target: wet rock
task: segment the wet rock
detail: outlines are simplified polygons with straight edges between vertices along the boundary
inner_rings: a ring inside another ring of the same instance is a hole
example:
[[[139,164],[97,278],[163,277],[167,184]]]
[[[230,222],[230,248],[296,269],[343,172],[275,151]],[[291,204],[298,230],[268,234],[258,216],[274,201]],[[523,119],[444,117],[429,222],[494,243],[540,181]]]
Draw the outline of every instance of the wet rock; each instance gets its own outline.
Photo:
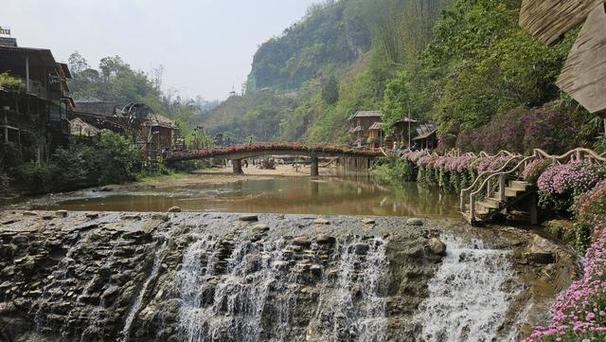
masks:
[[[21,214],[24,216],[38,216],[38,213],[34,211],[25,211]]]
[[[104,186],[100,188],[99,191],[104,192],[110,192],[114,191],[114,188],[110,186]]]
[[[439,239],[437,238],[434,238],[430,239],[427,245],[428,249],[432,254],[442,256],[446,255],[446,252],[447,248],[446,244]]]
[[[54,219],[54,216],[49,214],[44,214],[42,217],[43,220],[48,220],[46,221]]]
[[[316,242],[320,245],[334,245],[336,242],[336,238],[331,236],[325,235],[318,235],[320,236],[316,237]]]
[[[259,233],[264,233],[270,230],[270,227],[264,224],[256,224],[252,229],[254,232]]]
[[[158,220],[166,222],[170,220],[169,216],[165,214],[161,213],[156,213],[151,216],[152,220]]]
[[[293,245],[303,247],[309,247],[311,244],[311,242],[308,237],[301,236],[293,239]]]
[[[27,245],[29,241],[28,237],[24,236],[18,236],[20,235],[13,237],[12,242],[15,245]]]
[[[55,217],[60,217],[64,218],[68,216],[68,211],[66,210],[59,210],[55,211]]]
[[[407,225],[418,226],[423,226],[424,224],[423,220],[418,218],[411,218],[407,220]]]
[[[91,219],[96,219],[100,216],[99,215],[98,213],[86,213],[85,216],[86,218]]]
[[[329,225],[330,223],[331,222],[327,220],[322,218],[318,218],[313,221],[313,224],[320,225]]]
[[[168,209],[169,214],[170,213],[178,213],[182,212],[182,209],[181,208],[177,206],[174,206]]]
[[[362,222],[367,225],[372,225],[376,223],[377,222],[373,219],[367,218],[368,219],[363,219]]]
[[[248,222],[254,222],[258,221],[258,215],[240,215],[239,217],[239,221]]]
[[[366,255],[370,248],[369,244],[359,243],[353,246],[355,254],[360,255]]]
[[[128,214],[121,217],[125,220],[141,220],[141,215],[137,214]]]
[[[524,256],[527,261],[534,264],[539,264],[543,265],[552,264],[556,262],[556,257],[553,253],[547,252],[533,252],[529,253],[525,253]]]

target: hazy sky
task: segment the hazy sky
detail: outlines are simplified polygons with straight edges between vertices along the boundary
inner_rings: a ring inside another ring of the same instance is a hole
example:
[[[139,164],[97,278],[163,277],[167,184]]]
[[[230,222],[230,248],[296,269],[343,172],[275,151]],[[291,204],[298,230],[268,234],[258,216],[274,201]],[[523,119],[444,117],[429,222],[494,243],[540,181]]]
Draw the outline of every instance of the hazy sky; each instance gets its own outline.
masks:
[[[207,99],[222,99],[234,88],[239,91],[249,72],[253,55],[259,45],[273,36],[277,35],[304,15],[308,6],[318,0],[1,0],[0,11],[0,26],[10,27],[20,46],[50,48],[58,61],[65,61],[73,51],[78,50],[88,61],[90,65],[97,66],[101,57],[119,55],[134,68],[148,72],[160,65],[164,66],[164,88],[178,90],[180,94],[187,96],[199,95]]]

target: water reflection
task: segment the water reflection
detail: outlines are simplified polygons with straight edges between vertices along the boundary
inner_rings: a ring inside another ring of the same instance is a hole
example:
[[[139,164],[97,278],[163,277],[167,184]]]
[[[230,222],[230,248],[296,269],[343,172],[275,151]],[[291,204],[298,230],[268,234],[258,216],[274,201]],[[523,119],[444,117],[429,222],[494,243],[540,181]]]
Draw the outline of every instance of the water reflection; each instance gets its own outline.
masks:
[[[125,193],[111,193],[74,199],[54,205],[51,209],[123,211],[164,211],[173,206],[178,206],[187,211],[250,212],[261,212],[303,214],[326,214],[394,216],[443,217],[457,217],[457,196],[444,194],[435,189],[427,189],[420,187],[415,183],[408,183],[396,188],[382,186],[367,178],[341,178],[325,177],[314,179],[307,177],[278,177],[271,179],[250,179],[229,184],[192,187],[187,187]]]

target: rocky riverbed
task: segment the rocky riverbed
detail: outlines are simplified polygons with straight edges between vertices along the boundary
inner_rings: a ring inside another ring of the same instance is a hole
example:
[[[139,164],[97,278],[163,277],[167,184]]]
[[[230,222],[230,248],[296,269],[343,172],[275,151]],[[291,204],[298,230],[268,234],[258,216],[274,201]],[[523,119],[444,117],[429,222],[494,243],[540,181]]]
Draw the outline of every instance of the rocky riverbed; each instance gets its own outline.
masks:
[[[258,215],[188,213],[155,213],[5,211],[0,214],[0,340],[16,341],[375,341],[512,340],[529,331],[529,326],[546,321],[545,309],[556,294],[568,285],[577,270],[573,253],[534,234],[511,228],[472,229],[456,221],[429,221],[390,217],[328,217],[266,214]]]

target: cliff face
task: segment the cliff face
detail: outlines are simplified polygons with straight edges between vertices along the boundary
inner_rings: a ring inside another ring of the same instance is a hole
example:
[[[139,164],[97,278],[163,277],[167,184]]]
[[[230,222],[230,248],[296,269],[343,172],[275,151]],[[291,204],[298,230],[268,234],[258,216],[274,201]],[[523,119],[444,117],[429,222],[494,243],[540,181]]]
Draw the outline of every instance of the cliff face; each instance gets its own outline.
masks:
[[[540,304],[552,295],[522,290],[527,282],[522,275],[536,274],[539,268],[554,279],[574,269],[568,258],[558,258],[559,265],[546,265],[556,260],[535,260],[536,254],[512,253],[514,248],[527,249],[531,247],[516,236],[490,239],[495,248],[484,247],[466,233],[451,233],[444,224],[421,227],[397,218],[382,218],[363,222],[360,218],[334,217],[327,220],[295,216],[261,215],[258,220],[226,214],[136,214],[112,213],[97,214],[69,213],[67,217],[57,217],[55,213],[16,212],[0,214],[0,340],[13,341],[127,341],[255,341],[259,340],[322,341],[439,339],[443,336],[465,332],[479,338],[501,336],[539,318],[532,311],[520,321],[514,313],[532,302]],[[451,296],[491,286],[494,293],[476,293],[470,301],[503,297],[502,303],[491,304],[491,315],[476,318],[476,322],[460,320],[459,330],[450,329],[464,310],[479,310],[468,303],[459,303]],[[451,251],[445,254],[439,241],[432,237],[442,235]],[[561,252],[554,248],[546,256]],[[445,238],[457,235],[456,242]],[[554,292],[561,284],[551,284]],[[432,304],[431,297],[443,304]]]

